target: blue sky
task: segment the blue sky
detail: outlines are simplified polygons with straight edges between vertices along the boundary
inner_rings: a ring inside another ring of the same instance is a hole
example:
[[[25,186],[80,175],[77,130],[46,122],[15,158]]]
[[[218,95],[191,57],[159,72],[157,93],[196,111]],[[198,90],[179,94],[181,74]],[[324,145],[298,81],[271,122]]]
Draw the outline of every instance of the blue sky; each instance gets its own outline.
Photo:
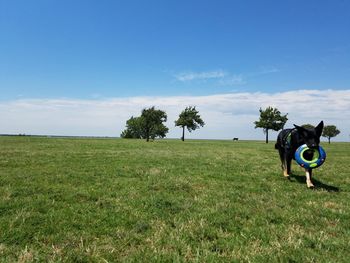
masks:
[[[18,100],[33,99],[107,100],[111,98],[197,96],[238,93],[257,93],[275,94],[282,92],[305,90],[350,90],[350,1],[238,1],[150,0],[146,1],[36,0],[0,0],[0,102],[5,103]],[[9,127],[8,131],[18,131]]]
[[[80,98],[149,95],[201,95],[239,91],[263,91],[270,92],[294,89],[343,89],[349,87],[350,73],[350,2],[343,1],[151,1],[71,1],[37,0],[33,1],[0,0],[0,72],[0,85],[3,99],[11,99],[19,97],[67,97]],[[176,78],[180,73],[225,72],[225,78],[208,78],[180,81]]]

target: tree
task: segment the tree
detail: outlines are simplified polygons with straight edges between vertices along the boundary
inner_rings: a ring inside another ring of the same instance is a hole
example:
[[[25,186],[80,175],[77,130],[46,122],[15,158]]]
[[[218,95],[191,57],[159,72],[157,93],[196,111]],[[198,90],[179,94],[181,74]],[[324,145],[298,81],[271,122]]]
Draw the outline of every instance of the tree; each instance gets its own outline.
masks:
[[[316,127],[311,124],[303,124],[301,127],[309,129],[315,128]]]
[[[263,130],[266,135],[266,143],[268,143],[268,131],[271,130],[277,131],[283,128],[288,119],[287,114],[285,115],[281,115],[281,113],[277,108],[273,108],[270,106],[263,110],[260,107],[259,113],[260,111],[260,117],[259,121],[255,121],[254,124],[255,124],[255,128],[263,128]]]
[[[337,136],[340,132],[336,127],[335,125],[325,125],[323,129],[322,136],[328,138],[328,141],[330,145],[330,139],[333,137]]]
[[[164,138],[169,129],[162,123],[167,121],[167,116],[165,112],[161,110],[156,110],[154,106],[147,109],[143,109],[140,117],[131,117],[126,123],[126,128],[121,134],[121,138],[142,138],[147,140],[148,143],[149,138],[154,139],[158,137],[160,138]]]
[[[167,121],[167,116],[165,112],[161,110],[156,110],[154,106],[152,107],[147,109],[143,109],[142,111],[141,118],[143,118],[143,122],[142,127],[143,135],[144,137],[147,141],[148,142],[150,138],[154,139],[157,137],[163,138],[165,137],[167,132],[168,132],[168,128],[162,123]]]
[[[180,114],[178,120],[175,121],[175,126],[183,127],[182,128],[182,136],[181,138],[183,142],[185,138],[185,126],[189,132],[191,132],[205,125],[204,121],[203,121],[198,113],[200,113],[196,110],[195,106],[190,106],[185,108]]]
[[[124,138],[130,138],[139,139],[143,138],[142,134],[142,130],[143,120],[141,117],[134,117],[132,116],[126,123],[126,129],[121,133],[121,137]]]

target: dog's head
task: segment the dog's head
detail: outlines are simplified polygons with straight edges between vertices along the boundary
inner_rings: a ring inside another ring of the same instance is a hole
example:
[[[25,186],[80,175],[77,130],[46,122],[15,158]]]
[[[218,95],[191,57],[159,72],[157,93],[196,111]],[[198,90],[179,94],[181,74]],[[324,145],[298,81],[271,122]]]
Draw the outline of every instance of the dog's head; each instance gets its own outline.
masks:
[[[297,130],[299,134],[303,144],[305,144],[310,148],[316,148],[319,146],[320,140],[320,136],[321,136],[324,124],[322,120],[315,128],[305,128],[294,124],[294,125]]]

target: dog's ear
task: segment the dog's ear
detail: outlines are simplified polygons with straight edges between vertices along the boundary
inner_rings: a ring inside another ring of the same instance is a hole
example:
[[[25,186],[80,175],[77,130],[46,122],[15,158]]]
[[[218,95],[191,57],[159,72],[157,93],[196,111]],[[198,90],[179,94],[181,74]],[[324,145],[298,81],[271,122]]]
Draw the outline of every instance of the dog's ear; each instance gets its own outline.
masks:
[[[293,124],[295,128],[296,128],[300,135],[305,135],[303,134],[307,131],[306,130],[304,127],[299,126],[295,124]]]
[[[323,129],[324,125],[323,121],[321,121],[317,126],[315,129],[316,131],[317,136],[320,137],[322,134]]]
[[[302,131],[306,129],[302,127],[295,124],[293,124],[295,128],[299,131]]]

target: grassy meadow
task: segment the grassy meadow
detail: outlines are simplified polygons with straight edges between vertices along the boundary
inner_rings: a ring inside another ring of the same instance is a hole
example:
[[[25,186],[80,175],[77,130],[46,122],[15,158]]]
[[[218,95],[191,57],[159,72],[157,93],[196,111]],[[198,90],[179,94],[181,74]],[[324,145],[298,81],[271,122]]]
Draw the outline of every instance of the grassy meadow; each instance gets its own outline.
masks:
[[[142,140],[61,138],[0,137],[0,262],[348,262],[350,255],[350,175],[350,143],[322,144],[328,155],[324,165],[315,170],[314,182],[317,188],[313,190],[307,189],[303,170],[293,163],[294,174],[290,182],[283,178],[277,152],[274,148],[274,140],[267,144],[261,141],[243,141],[161,140],[147,143]]]

